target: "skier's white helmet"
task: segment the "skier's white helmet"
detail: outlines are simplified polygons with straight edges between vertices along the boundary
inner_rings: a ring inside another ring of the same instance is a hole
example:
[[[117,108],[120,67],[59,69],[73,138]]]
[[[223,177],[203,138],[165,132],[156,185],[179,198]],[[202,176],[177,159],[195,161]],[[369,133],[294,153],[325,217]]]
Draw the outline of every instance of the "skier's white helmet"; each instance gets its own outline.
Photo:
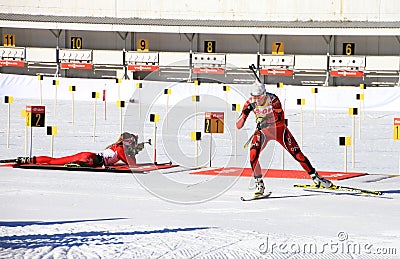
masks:
[[[258,96],[262,95],[266,93],[265,85],[262,83],[256,81],[256,82],[252,84],[251,89],[251,95],[254,96]]]

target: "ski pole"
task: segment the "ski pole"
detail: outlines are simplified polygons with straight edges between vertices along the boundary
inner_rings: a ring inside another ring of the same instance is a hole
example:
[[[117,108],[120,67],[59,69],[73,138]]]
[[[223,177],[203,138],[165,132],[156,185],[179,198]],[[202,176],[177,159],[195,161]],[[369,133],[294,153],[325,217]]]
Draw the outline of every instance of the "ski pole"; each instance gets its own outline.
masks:
[[[250,137],[244,145],[243,147],[244,149],[247,148],[251,141],[253,137],[257,130],[255,130],[255,131]]]
[[[151,139],[147,140],[149,141],[138,143],[141,144],[146,144],[153,145],[151,143]]]
[[[259,83],[261,83],[261,81],[256,72],[256,68],[254,64],[251,64],[249,67],[253,73]]]

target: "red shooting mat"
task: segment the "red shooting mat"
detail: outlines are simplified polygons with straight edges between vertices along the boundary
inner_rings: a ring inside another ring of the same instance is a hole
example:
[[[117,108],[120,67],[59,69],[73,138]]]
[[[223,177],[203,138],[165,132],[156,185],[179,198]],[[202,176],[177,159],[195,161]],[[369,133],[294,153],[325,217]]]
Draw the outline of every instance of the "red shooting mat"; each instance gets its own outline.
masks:
[[[251,168],[227,167],[229,168],[219,168],[201,171],[191,173],[191,174],[204,175],[232,176],[249,177],[253,176]],[[268,178],[282,178],[305,179],[310,179],[310,177],[305,171],[299,170],[291,170],[269,169],[263,169],[262,172],[263,177]],[[355,177],[367,175],[367,173],[351,172],[336,172],[318,171],[319,175],[330,180],[340,180],[347,179]]]
[[[134,173],[142,173],[147,171],[151,171],[161,169],[166,169],[179,166],[174,164],[168,163],[157,164],[149,163],[139,164],[130,167],[124,164],[122,164],[104,167],[67,167],[63,165],[51,165],[29,164],[24,164],[18,165],[19,164],[14,164],[11,166],[15,168],[30,169],[58,170],[77,171],[86,171],[105,172]],[[6,166],[10,166],[9,164]]]

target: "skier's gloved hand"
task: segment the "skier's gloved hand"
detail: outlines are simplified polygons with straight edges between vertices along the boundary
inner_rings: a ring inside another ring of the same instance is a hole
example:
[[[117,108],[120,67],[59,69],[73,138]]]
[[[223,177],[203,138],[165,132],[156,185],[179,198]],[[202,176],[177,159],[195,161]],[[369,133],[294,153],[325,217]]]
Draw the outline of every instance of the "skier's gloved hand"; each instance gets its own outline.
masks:
[[[131,146],[127,147],[125,147],[125,151],[126,155],[131,156],[129,157],[133,157],[137,154],[137,150],[135,149]]]
[[[270,127],[272,123],[258,122],[256,127],[257,127],[258,130],[261,130],[265,128],[269,128]]]
[[[138,152],[142,151],[144,148],[144,143],[139,143],[141,144],[138,144],[137,148]]]
[[[256,103],[254,102],[252,103],[251,103],[246,107],[247,108],[243,110],[243,112],[245,115],[249,115],[251,111],[255,109],[256,105]]]
[[[268,128],[273,124],[275,123],[273,122],[269,122],[269,120],[273,117],[271,116],[267,116],[269,117],[265,117],[261,119],[261,120],[257,122],[257,129],[260,130],[264,128]]]

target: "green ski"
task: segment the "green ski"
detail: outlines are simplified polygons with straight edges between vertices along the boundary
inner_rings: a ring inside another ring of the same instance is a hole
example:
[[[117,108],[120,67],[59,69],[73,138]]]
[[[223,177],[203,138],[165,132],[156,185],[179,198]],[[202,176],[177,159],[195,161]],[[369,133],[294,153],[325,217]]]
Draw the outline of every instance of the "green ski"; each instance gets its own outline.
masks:
[[[336,191],[340,191],[356,193],[360,194],[379,195],[383,195],[383,193],[379,191],[363,189],[351,187],[344,186],[338,185],[334,185],[330,187],[326,188],[321,186],[317,186],[316,184],[296,184],[293,186],[297,188],[310,189],[323,189]]]

